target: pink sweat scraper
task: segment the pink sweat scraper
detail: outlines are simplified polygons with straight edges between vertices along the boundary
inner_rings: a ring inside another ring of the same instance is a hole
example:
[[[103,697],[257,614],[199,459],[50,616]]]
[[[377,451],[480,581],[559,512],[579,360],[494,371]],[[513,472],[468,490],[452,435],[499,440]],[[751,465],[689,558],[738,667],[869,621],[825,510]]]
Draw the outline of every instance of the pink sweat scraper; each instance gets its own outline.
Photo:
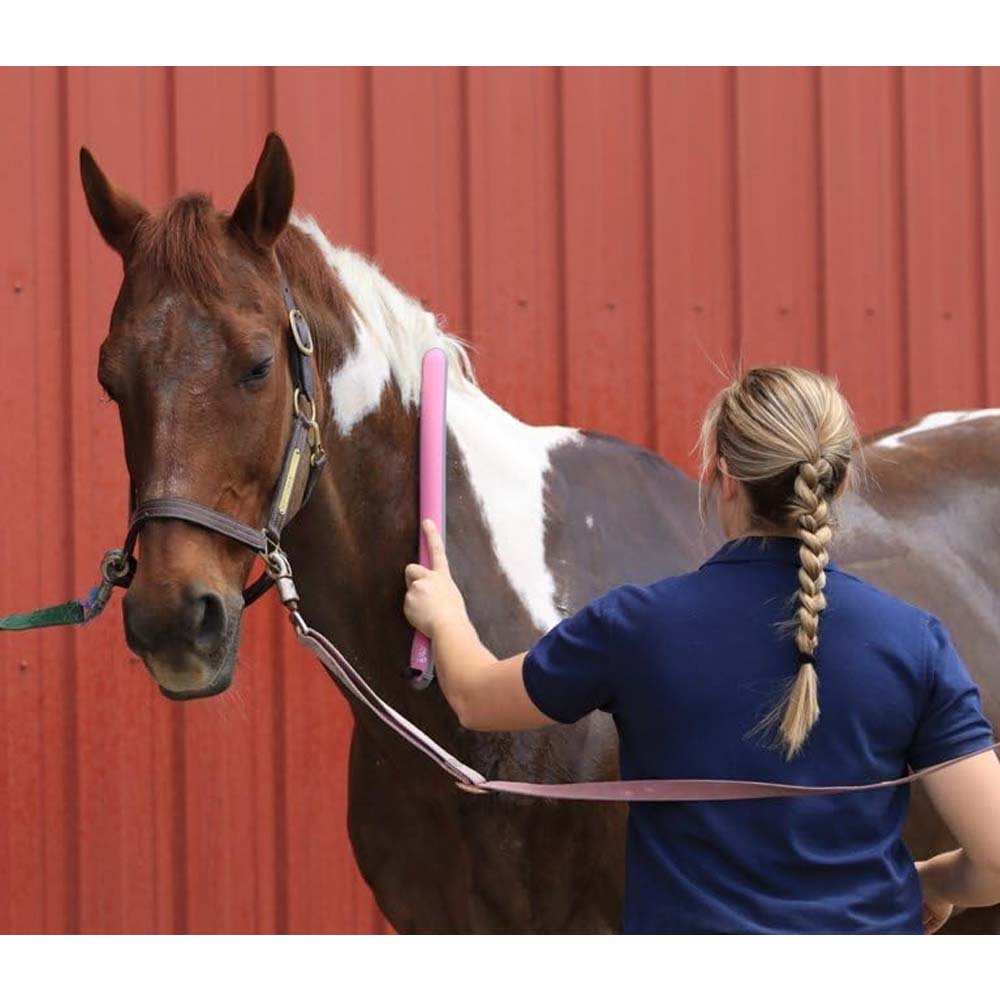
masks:
[[[428,518],[434,521],[443,541],[445,537],[446,461],[447,442],[446,421],[447,356],[441,348],[431,348],[423,356],[420,409],[419,490],[420,522]],[[410,683],[417,689],[427,688],[434,678],[433,652],[430,640],[420,632],[415,632],[410,657]],[[430,558],[422,528],[418,528],[419,538],[419,562],[425,566],[430,566]]]

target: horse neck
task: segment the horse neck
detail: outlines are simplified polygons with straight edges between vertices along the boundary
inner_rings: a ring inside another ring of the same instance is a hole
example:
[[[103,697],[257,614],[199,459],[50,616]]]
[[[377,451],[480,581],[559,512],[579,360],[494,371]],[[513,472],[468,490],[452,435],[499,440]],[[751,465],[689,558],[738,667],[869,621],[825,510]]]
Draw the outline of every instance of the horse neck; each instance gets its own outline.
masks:
[[[330,461],[313,497],[289,528],[286,541],[300,585],[304,609],[383,690],[408,694],[402,676],[412,633],[402,616],[403,567],[415,558],[418,534],[418,427],[419,355],[427,346],[449,346],[428,313],[416,309],[366,261],[331,246],[314,223],[298,223],[300,258],[312,257],[312,275],[321,256],[331,280],[342,282],[358,310],[348,351],[323,350],[323,341],[344,336],[343,325],[329,312],[316,314],[320,358],[337,358],[334,370],[321,369],[319,407],[324,416],[324,438]],[[508,642],[520,649],[561,617],[545,556],[544,479],[552,449],[576,436],[570,428],[534,428],[518,421],[455,371],[448,400],[448,504],[449,556],[473,618],[501,653]],[[502,618],[521,623],[501,636],[491,633]],[[376,335],[363,317],[383,318],[392,314]],[[315,287],[302,296],[309,303],[320,298]]]
[[[408,630],[402,614],[403,566],[415,557],[417,530],[417,418],[388,393],[384,405],[345,435],[331,422],[323,436],[328,462],[309,502],[289,526],[284,540],[302,597],[302,609],[308,621],[326,633],[369,679],[382,679],[382,663],[393,663],[392,681],[400,679],[408,645]]]

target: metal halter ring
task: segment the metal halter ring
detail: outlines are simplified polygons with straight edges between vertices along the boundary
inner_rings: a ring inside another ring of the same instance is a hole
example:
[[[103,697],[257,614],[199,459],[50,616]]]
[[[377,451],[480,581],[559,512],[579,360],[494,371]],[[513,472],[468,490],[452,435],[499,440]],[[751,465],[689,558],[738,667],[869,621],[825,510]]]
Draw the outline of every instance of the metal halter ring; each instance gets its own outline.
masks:
[[[293,402],[293,407],[295,414],[311,427],[318,426],[316,419],[316,409],[314,401],[304,392],[297,387],[294,389]],[[308,415],[303,409],[303,401],[307,402],[309,408]]]
[[[288,313],[291,331],[296,344],[299,350],[303,355],[308,356],[313,355],[313,347],[311,335],[306,319],[299,309],[293,307]],[[306,333],[307,340],[304,340],[300,331],[299,322],[302,322],[302,327]]]
[[[291,567],[286,555],[280,548],[269,548],[261,557],[265,564],[265,568],[267,575],[276,580],[282,578],[291,577]]]
[[[131,570],[130,560],[127,554],[121,549],[111,549],[104,554],[101,561],[101,574],[105,582],[113,584],[127,577]]]
[[[295,388],[293,399],[293,408],[296,415],[308,425],[307,437],[310,448],[312,465],[316,465],[323,459],[324,451],[320,429],[316,417],[316,409],[315,402],[299,388]],[[308,404],[308,413],[304,411],[303,401]]]

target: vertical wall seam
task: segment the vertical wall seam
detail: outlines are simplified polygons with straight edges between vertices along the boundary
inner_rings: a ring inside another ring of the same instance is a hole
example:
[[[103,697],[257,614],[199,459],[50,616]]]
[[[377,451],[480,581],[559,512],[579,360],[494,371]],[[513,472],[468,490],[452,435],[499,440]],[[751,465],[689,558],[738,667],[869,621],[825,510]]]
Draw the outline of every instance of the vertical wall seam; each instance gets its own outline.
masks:
[[[360,72],[360,107],[359,124],[361,131],[358,143],[361,159],[361,176],[365,187],[362,193],[364,212],[363,219],[364,231],[362,237],[364,241],[364,251],[374,258],[375,230],[374,180],[375,160],[373,74],[373,67],[363,67]]]
[[[34,339],[32,383],[35,388],[34,399],[34,426],[36,430],[36,443],[41,445],[38,435],[41,424],[39,417],[44,393],[38,391],[41,384],[41,361],[37,335],[41,331],[39,283],[39,238],[37,169],[31,169],[31,268],[28,283],[32,291],[32,326],[36,334]],[[48,902],[50,898],[49,883],[51,875],[48,863],[50,836],[45,807],[49,776],[46,766],[46,756],[43,749],[46,690],[40,672],[36,671],[39,686],[37,703],[39,751],[39,814],[42,818],[40,834],[40,845],[42,900],[42,931],[52,932]],[[36,83],[37,68],[29,72],[30,140],[30,156],[33,167],[37,164],[39,155],[38,97]],[[35,529],[35,549],[39,564],[45,565],[47,535],[43,531],[42,517],[37,517]],[[33,461],[36,489],[44,482],[42,466],[42,447],[37,447]],[[32,645],[36,655],[36,662],[40,662],[43,650],[41,637],[35,633]],[[16,929],[15,914],[10,913],[10,929]]]
[[[67,802],[66,851],[67,931],[78,934],[81,929],[82,870],[80,825],[81,821],[77,743],[79,735],[78,707],[79,685],[76,670],[69,670],[66,699],[65,785]],[[70,140],[69,129],[69,68],[61,67],[58,71],[59,162],[58,178],[62,221],[60,274],[63,293],[60,301],[61,337],[70,339],[73,316],[70,291],[73,271],[71,236],[71,206],[69,186]],[[66,571],[71,592],[76,576],[75,531],[75,457],[73,448],[72,421],[75,410],[71,372],[72,353],[68,353],[59,373],[63,398],[66,402],[62,431],[62,449],[65,456],[68,502],[65,506],[66,532]],[[75,660],[76,647],[74,641],[72,651]]]
[[[977,319],[977,341],[976,348],[979,379],[979,406],[987,406],[989,399],[989,354],[987,340],[987,322],[989,298],[986,261],[987,249],[985,230],[986,193],[985,187],[983,99],[982,67],[970,67],[971,81],[971,102],[974,182],[972,196],[976,244],[975,259],[975,277],[978,314]]]
[[[473,300],[475,275],[472,260],[473,247],[471,189],[471,156],[470,141],[471,133],[470,120],[469,67],[459,67],[459,94],[460,200],[462,215],[460,222],[460,233],[462,244],[462,276],[464,304],[462,322],[463,335],[475,346],[476,337],[472,327],[474,317]]]
[[[378,257],[377,239],[376,180],[375,175],[377,167],[376,148],[374,77],[375,68],[370,66],[364,68],[363,87],[363,103],[365,138],[364,145],[367,183],[366,202],[367,251],[374,260]]]
[[[282,638],[283,616],[281,607],[274,607],[272,615],[272,640],[276,664],[273,683],[275,740],[274,775],[274,801],[275,823],[273,858],[274,895],[276,912],[274,933],[285,934],[289,932],[291,920],[288,871],[290,867],[289,848],[290,840],[289,831],[290,821],[287,788],[287,697],[285,676],[289,666],[286,646]]]
[[[738,68],[732,66],[729,70],[729,97],[731,192],[732,249],[731,264],[732,323],[732,359],[738,369],[742,369],[743,356],[742,233],[741,219],[740,144],[739,92]]]
[[[284,616],[280,607],[274,606],[271,615],[271,643],[275,656],[275,667],[272,686],[274,731],[273,786],[274,808],[274,837],[271,860],[274,907],[274,933],[287,934],[290,926],[290,911],[288,886],[289,854],[289,806],[287,788],[288,737],[286,675],[288,660],[282,630]],[[278,131],[278,68],[270,67],[267,71],[267,108],[266,127],[271,131]],[[268,933],[270,928],[260,928],[260,906],[258,901],[255,911],[258,932]]]
[[[565,125],[565,84],[563,67],[555,67],[553,71],[553,94],[555,118],[555,176],[557,188],[555,203],[556,257],[558,270],[556,311],[558,330],[557,344],[559,380],[558,390],[560,422],[567,423],[569,419],[569,398],[568,375],[569,358],[568,331],[568,269],[566,228],[567,212],[566,203],[565,150],[566,144]]]
[[[827,251],[826,241],[827,235],[826,172],[824,158],[825,154],[823,101],[824,79],[822,67],[814,67],[814,104],[816,171],[816,250],[817,256],[816,271],[817,293],[816,307],[817,335],[817,354],[820,370],[827,371],[829,367],[829,337]]]
[[[642,160],[644,217],[643,238],[645,246],[645,272],[646,294],[644,298],[646,342],[647,389],[647,446],[659,452],[658,396],[656,354],[656,301],[655,236],[654,212],[656,205],[655,194],[653,88],[652,68],[648,66],[641,70],[641,120],[643,127],[643,156]]]
[[[900,256],[899,265],[900,355],[902,364],[901,381],[901,401],[905,420],[912,419],[912,374],[910,368],[910,312],[908,290],[910,264],[909,259],[908,194],[907,185],[908,179],[906,141],[905,84],[903,67],[897,67],[894,74],[893,101],[897,118],[896,146],[899,181],[898,190],[898,219]]]
[[[266,126],[269,132],[276,130],[277,112],[277,67],[271,66],[264,68],[264,111]]]
[[[189,925],[187,871],[187,795],[186,712],[182,706],[178,706],[179,711],[171,713],[169,733],[170,737],[173,782],[171,795],[172,877],[173,888],[172,909],[173,933],[186,933]],[[169,198],[177,197],[179,182],[179,160],[178,67],[169,67],[166,92],[168,129],[167,142]]]
[[[176,67],[167,67],[166,85],[167,155],[168,159],[167,168],[168,197],[172,198],[177,195],[178,178],[177,159],[178,153],[177,144],[177,100]]]

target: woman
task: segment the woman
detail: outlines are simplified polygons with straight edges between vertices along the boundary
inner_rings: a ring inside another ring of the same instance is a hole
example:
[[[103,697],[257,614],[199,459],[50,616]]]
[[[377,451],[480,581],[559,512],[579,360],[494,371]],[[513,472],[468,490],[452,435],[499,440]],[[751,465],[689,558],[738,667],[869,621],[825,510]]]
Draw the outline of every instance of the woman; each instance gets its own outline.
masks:
[[[810,784],[852,784],[886,779],[987,748],[994,741],[976,689],[939,620],[838,569],[828,556],[835,502],[845,488],[858,439],[848,405],[829,378],[795,368],[758,368],[727,387],[711,404],[702,427],[703,482],[716,496],[728,542],[695,572],[642,587],[627,585],[612,590],[554,628],[527,652],[499,662],[478,640],[432,524],[425,524],[434,566],[407,566],[405,612],[411,623],[433,639],[441,688],[465,727],[482,730],[518,729],[573,722],[593,710],[612,712],[618,727],[622,777],[718,777]],[[625,929],[631,932],[919,933],[938,930],[954,908],[1000,903],[1000,760],[984,752],[924,778],[927,793],[962,847],[915,864],[900,837],[909,800],[908,788],[840,795],[742,802],[633,804],[629,809]]]

